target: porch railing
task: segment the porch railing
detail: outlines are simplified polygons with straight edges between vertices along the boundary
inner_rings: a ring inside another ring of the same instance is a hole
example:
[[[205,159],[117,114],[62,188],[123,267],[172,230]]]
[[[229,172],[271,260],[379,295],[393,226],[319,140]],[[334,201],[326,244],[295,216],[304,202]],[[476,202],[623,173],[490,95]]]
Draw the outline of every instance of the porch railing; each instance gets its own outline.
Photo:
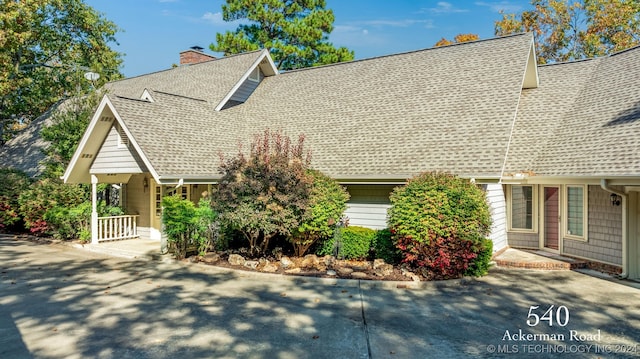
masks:
[[[138,215],[123,215],[119,216],[98,217],[98,241],[104,241],[128,239],[138,238],[139,236],[137,232],[137,221]]]

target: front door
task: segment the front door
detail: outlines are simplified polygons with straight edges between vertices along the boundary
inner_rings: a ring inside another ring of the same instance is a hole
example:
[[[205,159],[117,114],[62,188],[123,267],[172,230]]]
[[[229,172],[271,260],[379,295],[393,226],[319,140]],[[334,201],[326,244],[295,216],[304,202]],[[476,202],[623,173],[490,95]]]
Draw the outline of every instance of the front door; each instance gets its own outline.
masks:
[[[560,226],[560,187],[544,187],[543,193],[544,219],[543,217],[544,227],[542,245],[543,248],[555,251],[559,250]]]

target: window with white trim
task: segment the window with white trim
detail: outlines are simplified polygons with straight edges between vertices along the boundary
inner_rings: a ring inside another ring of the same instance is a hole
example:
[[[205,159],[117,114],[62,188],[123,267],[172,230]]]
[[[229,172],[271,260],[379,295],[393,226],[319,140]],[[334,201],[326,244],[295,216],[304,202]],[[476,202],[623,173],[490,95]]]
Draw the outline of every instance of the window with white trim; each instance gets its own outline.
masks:
[[[566,223],[565,221],[566,234],[568,237],[572,237],[580,239],[586,239],[587,210],[586,207],[587,202],[586,197],[586,191],[585,186],[579,185],[568,185],[566,188],[565,213]]]
[[[510,229],[515,230],[530,231],[534,231],[535,225],[534,186],[530,185],[512,185],[510,188]]]

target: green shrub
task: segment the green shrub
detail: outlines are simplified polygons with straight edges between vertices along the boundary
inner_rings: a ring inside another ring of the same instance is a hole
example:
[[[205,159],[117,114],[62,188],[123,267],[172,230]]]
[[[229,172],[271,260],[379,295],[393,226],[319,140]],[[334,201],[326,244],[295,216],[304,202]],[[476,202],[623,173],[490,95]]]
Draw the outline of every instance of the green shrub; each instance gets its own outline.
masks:
[[[301,257],[305,254],[310,247],[320,240],[325,240],[329,238],[333,235],[342,215],[346,209],[346,202],[349,198],[348,192],[336,181],[318,171],[309,171],[308,173],[313,180],[308,207],[302,223],[289,239],[293,246],[295,255]]]
[[[333,255],[338,258],[351,259],[363,259],[368,258],[372,242],[376,234],[375,230],[369,228],[354,226],[350,226],[348,227],[341,227],[336,231],[336,235],[330,239],[324,242],[319,251],[318,254],[323,255]]]
[[[389,210],[389,224],[396,243],[402,254],[403,262],[407,263],[424,273],[431,272],[427,277],[442,278],[452,278],[471,273],[482,273],[488,265],[486,250],[486,237],[489,233],[491,218],[484,192],[468,180],[444,173],[425,173],[408,181],[406,186],[396,188],[390,197],[392,206]]]
[[[47,210],[44,214],[43,218],[47,225],[48,233],[57,239],[66,240],[70,240],[79,239],[87,243],[91,238],[91,220],[92,204],[89,200],[73,207],[69,207],[57,205]],[[120,207],[114,206],[107,206],[104,201],[99,201],[97,205],[98,217],[123,215],[124,211]]]
[[[24,190],[28,189],[31,182],[28,176],[22,172],[17,170],[1,168],[0,171],[0,229],[3,228],[11,227],[19,223],[21,218],[19,214],[19,196]]]
[[[73,185],[65,184],[55,179],[49,179],[47,178],[33,183],[28,189],[23,191],[18,198],[19,206],[19,213],[22,217],[27,228],[34,234],[51,234],[57,229],[55,223],[50,224],[46,221],[51,220],[64,215],[63,212],[67,209],[74,208],[89,200],[89,193],[86,188],[80,185]],[[47,215],[50,210],[52,212]]]
[[[190,247],[195,247],[198,252],[202,254],[212,246],[214,239],[216,226],[215,221],[217,216],[211,207],[209,200],[201,200],[197,207],[190,201],[184,200],[178,195],[164,197],[162,200],[163,211],[162,212],[162,218],[164,230],[167,235],[170,249],[178,259],[185,257]]]
[[[396,264],[400,262],[402,258],[400,252],[396,246],[393,240],[391,232],[387,227],[387,229],[383,229],[376,232],[372,242],[371,249],[371,255],[374,259],[379,258],[384,259],[385,262],[391,264]]]

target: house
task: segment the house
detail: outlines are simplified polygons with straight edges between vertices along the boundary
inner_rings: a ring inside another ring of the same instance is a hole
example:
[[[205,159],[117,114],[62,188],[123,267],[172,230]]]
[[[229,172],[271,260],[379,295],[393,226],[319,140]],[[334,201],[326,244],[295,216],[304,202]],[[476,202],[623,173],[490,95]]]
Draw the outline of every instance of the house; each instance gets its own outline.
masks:
[[[293,138],[303,132],[313,153],[312,166],[338,180],[352,195],[346,212],[351,224],[383,229],[391,190],[423,171],[447,171],[474,181],[485,189],[493,218],[491,238],[497,251],[507,247],[536,248],[597,262],[634,278],[640,278],[640,146],[640,47],[602,58],[538,67],[531,33],[503,37],[344,63],[279,73],[267,51],[256,51],[197,63],[110,83],[107,95],[103,98],[63,178],[70,183],[122,183],[124,208],[131,215],[117,220],[93,217],[93,241],[114,235],[113,227],[126,229],[114,237],[130,235],[161,239],[160,201],[163,195],[177,193],[194,201],[218,182],[219,154],[235,155],[240,141],[246,143],[263,129],[281,130]]]

